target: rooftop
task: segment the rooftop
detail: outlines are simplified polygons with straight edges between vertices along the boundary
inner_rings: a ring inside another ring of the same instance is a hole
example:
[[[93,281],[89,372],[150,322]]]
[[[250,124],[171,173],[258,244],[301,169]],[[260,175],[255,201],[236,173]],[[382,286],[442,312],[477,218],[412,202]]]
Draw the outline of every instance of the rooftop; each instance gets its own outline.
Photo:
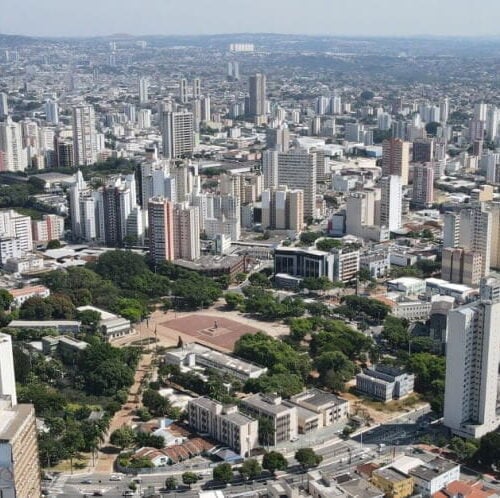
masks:
[[[386,480],[394,483],[399,482],[403,480],[408,479],[408,476],[392,467],[384,467],[374,471],[374,474],[380,476]]]

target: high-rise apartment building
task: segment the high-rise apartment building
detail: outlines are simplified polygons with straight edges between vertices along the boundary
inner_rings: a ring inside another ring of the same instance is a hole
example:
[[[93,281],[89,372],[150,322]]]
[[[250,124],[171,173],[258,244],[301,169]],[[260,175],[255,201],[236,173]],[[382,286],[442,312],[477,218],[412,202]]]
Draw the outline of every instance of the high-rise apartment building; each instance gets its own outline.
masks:
[[[175,259],[182,259],[192,261],[200,258],[200,228],[199,209],[194,206],[184,206],[179,204],[175,206],[173,213],[173,222],[174,232],[173,236],[174,244],[174,253]]]
[[[490,267],[496,269],[500,269],[500,202],[493,202],[488,205],[491,215],[491,224],[490,263]]]
[[[192,92],[194,100],[202,98],[201,97],[201,82],[200,78],[195,78],[193,81],[193,92]]]
[[[24,171],[28,165],[28,161],[27,150],[23,147],[22,129],[20,124],[12,121],[9,116],[4,122],[0,122],[0,151],[3,152],[3,171]]]
[[[187,79],[183,78],[182,77],[179,81],[179,100],[182,104],[186,104],[188,101],[188,88]]]
[[[33,405],[27,404],[17,404],[12,347],[10,335],[0,334],[0,495],[4,497],[34,498],[41,496],[41,487],[36,422]]]
[[[91,165],[97,162],[97,136],[95,124],[95,114],[93,106],[89,105],[82,105],[73,107],[72,123],[73,127],[73,143],[74,161],[76,165]]]
[[[3,117],[7,116],[9,114],[8,103],[8,99],[7,94],[3,93],[5,92],[0,92],[0,118]]]
[[[56,125],[59,124],[58,106],[57,102],[50,99],[46,101],[45,106],[46,121],[49,123]]]
[[[140,104],[144,104],[148,102],[149,100],[149,82],[147,78],[141,77],[138,82],[139,98],[139,100]]]
[[[435,140],[431,138],[426,138],[424,139],[416,139],[413,143],[412,158],[413,162],[424,163],[430,162],[434,160],[434,152]]]
[[[380,183],[381,191],[380,214],[380,226],[386,226],[391,231],[396,231],[400,229],[402,225],[402,181],[400,175],[389,175],[381,178]]]
[[[161,118],[161,127],[163,143],[163,153],[164,157],[170,159],[189,156],[193,155],[194,145],[194,121],[192,112],[171,112],[167,111],[162,113]]]
[[[12,340],[11,335],[0,333],[0,396],[10,396],[13,405],[17,404],[16,382],[15,381],[14,365],[12,347]]]
[[[314,218],[316,214],[316,189],[317,167],[317,158],[315,152],[308,152],[303,149],[293,149],[283,153],[278,153],[278,180],[279,184],[286,184],[289,188],[302,190],[304,194],[304,218]]]
[[[459,247],[467,251],[473,251],[481,254],[482,264],[482,276],[488,275],[491,257],[492,223],[492,213],[486,210],[484,206],[480,202],[473,205],[465,206],[457,212],[451,213],[445,213],[444,218],[443,243],[443,247],[455,248]]]
[[[255,75],[249,77],[249,109],[248,115],[255,117],[262,116],[266,114],[266,75],[259,73]]]
[[[490,278],[481,288],[482,297],[480,301],[465,305],[450,311],[448,315],[447,332],[445,393],[443,422],[453,433],[465,438],[479,438],[489,432],[496,430],[500,424],[500,418],[497,411],[498,405],[499,382],[498,371],[500,360],[500,334],[498,334],[498,323],[500,323],[500,301],[491,298],[498,294],[499,282]]]
[[[151,110],[149,109],[142,109],[138,111],[137,116],[137,122],[139,129],[147,129],[151,128]]]
[[[275,128],[271,128],[267,129],[266,134],[266,145],[269,149],[276,150],[280,152],[286,152],[289,150],[289,146],[290,136],[288,127],[286,125]]]
[[[461,248],[455,248],[445,247],[442,251],[442,271],[441,269],[442,278],[453,283],[463,284],[472,287],[478,287],[482,276],[482,257],[479,252],[471,251],[467,251]]]
[[[262,192],[262,227],[265,229],[269,228],[279,230],[289,229],[298,232],[302,230],[304,221],[303,206],[303,193],[301,189],[289,190],[286,185],[269,189]]]
[[[267,188],[277,187],[279,182],[278,179],[278,151],[272,150],[267,150],[262,152],[262,165],[264,180],[264,188],[269,189]]]
[[[161,197],[155,197],[149,200],[148,205],[149,244],[150,251],[150,255],[157,264],[164,261],[170,261],[175,258],[174,239],[173,203]]]
[[[64,218],[60,216],[52,214],[44,214],[42,220],[32,220],[32,232],[34,241],[43,242],[48,242],[52,240],[58,240],[64,235]]]
[[[433,164],[415,164],[413,171],[413,178],[412,201],[415,206],[420,207],[427,208],[432,206],[434,199],[434,169]]]
[[[402,185],[408,185],[409,157],[409,143],[397,138],[392,138],[384,141],[383,142],[382,171],[383,175],[396,175],[400,176]]]

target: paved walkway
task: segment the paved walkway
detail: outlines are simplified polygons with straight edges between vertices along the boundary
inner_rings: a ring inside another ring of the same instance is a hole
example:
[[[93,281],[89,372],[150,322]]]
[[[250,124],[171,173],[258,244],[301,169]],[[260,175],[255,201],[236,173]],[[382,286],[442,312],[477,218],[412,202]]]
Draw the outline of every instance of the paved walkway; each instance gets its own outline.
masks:
[[[111,421],[109,430],[102,447],[109,446],[109,439],[112,432],[124,425],[131,425],[134,417],[134,411],[141,406],[139,392],[141,383],[144,378],[151,370],[152,354],[148,353],[143,355],[140,360],[135,375],[134,383],[130,389],[127,403],[114,415]],[[91,470],[98,473],[109,473],[113,472],[113,464],[117,454],[111,454],[100,452],[99,451],[95,467],[87,470]]]

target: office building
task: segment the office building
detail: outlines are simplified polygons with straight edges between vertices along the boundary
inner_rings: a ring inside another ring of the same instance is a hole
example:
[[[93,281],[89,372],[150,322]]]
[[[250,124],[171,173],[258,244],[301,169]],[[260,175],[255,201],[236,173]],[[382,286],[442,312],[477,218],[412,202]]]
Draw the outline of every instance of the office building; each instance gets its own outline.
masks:
[[[330,251],[333,256],[333,260],[332,277],[333,281],[337,281],[345,283],[352,281],[356,278],[360,268],[360,255],[359,251],[350,249],[347,247],[340,249],[333,249]]]
[[[190,261],[197,260],[200,256],[200,230],[199,211],[197,207],[191,206],[176,205],[173,212],[173,226],[174,232],[173,236],[174,244],[174,255],[175,259],[182,259]]]
[[[279,187],[262,191],[262,227],[265,229],[269,228],[279,230],[284,230],[288,229],[297,232],[302,231],[304,218],[303,209],[303,194],[302,190],[290,190],[284,185]]]
[[[188,157],[193,154],[194,146],[194,120],[192,112],[174,112],[166,111],[161,114],[161,126],[163,145],[163,156],[168,159],[184,157]]]
[[[258,74],[249,77],[249,110],[248,114],[253,117],[258,117],[266,115],[266,75],[258,73]]]
[[[149,240],[150,256],[157,264],[164,261],[172,261],[175,257],[173,215],[173,204],[169,201],[161,197],[154,197],[148,201],[148,214]]]
[[[91,165],[97,162],[97,135],[95,125],[95,115],[93,106],[89,105],[75,106],[72,112],[73,140],[74,163],[77,165]]]
[[[0,153],[3,152],[2,157],[1,171],[11,171],[15,172],[20,171],[24,171],[28,165],[28,160],[27,151],[24,147],[22,137],[22,131],[20,123],[13,122],[11,118],[9,116],[4,122],[0,122]]]
[[[218,402],[205,397],[202,397],[188,401],[188,412],[189,424],[197,433],[204,434],[229,447],[241,456],[246,457],[250,456],[252,449],[258,446],[258,421],[239,412],[237,406],[225,406]]]
[[[265,444],[274,446],[279,443],[289,441],[297,436],[297,408],[291,404],[284,404],[280,396],[270,394],[268,395],[259,393],[247,397],[241,400],[241,409],[256,419],[265,419],[269,420],[273,428],[272,434],[267,435],[268,440],[261,441],[261,444]]]
[[[402,225],[402,180],[400,176],[394,175],[382,177],[380,181],[381,194],[380,209],[380,225],[385,226],[391,231],[396,231],[400,229]]]
[[[315,152],[309,152],[303,149],[294,149],[283,153],[278,153],[278,180],[279,184],[286,184],[289,188],[302,190],[304,194],[304,215],[305,219],[316,218],[316,190],[317,168],[317,157]]]
[[[428,208],[432,206],[434,199],[434,169],[432,165],[428,163],[426,164],[416,164],[413,169],[413,178],[412,201],[414,205],[420,208]]]
[[[498,404],[499,382],[498,371],[500,360],[500,334],[498,334],[498,323],[500,323],[500,300],[485,299],[499,294],[495,292],[486,292],[488,287],[498,289],[498,281],[491,280],[485,284],[481,300],[451,310],[448,315],[447,333],[444,414],[443,424],[449,428],[453,433],[462,437],[478,439],[487,433],[496,430],[500,424],[500,418],[497,411]]]
[[[406,373],[401,369],[381,364],[376,364],[369,368],[363,370],[363,372],[356,375],[356,390],[365,395],[386,402],[395,399],[400,399],[412,393],[414,388],[414,375]]]
[[[383,175],[395,175],[400,176],[402,185],[408,185],[409,159],[409,143],[397,138],[392,138],[384,141],[383,142],[382,171]]]

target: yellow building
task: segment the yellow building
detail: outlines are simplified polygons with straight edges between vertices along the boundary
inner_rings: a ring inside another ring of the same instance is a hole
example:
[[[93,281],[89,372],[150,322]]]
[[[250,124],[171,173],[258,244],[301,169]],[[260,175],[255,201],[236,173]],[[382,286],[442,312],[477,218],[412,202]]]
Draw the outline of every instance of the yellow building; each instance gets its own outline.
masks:
[[[406,498],[412,495],[414,487],[414,479],[391,467],[385,467],[380,469],[375,470],[372,475],[372,483],[384,492],[386,498]]]

